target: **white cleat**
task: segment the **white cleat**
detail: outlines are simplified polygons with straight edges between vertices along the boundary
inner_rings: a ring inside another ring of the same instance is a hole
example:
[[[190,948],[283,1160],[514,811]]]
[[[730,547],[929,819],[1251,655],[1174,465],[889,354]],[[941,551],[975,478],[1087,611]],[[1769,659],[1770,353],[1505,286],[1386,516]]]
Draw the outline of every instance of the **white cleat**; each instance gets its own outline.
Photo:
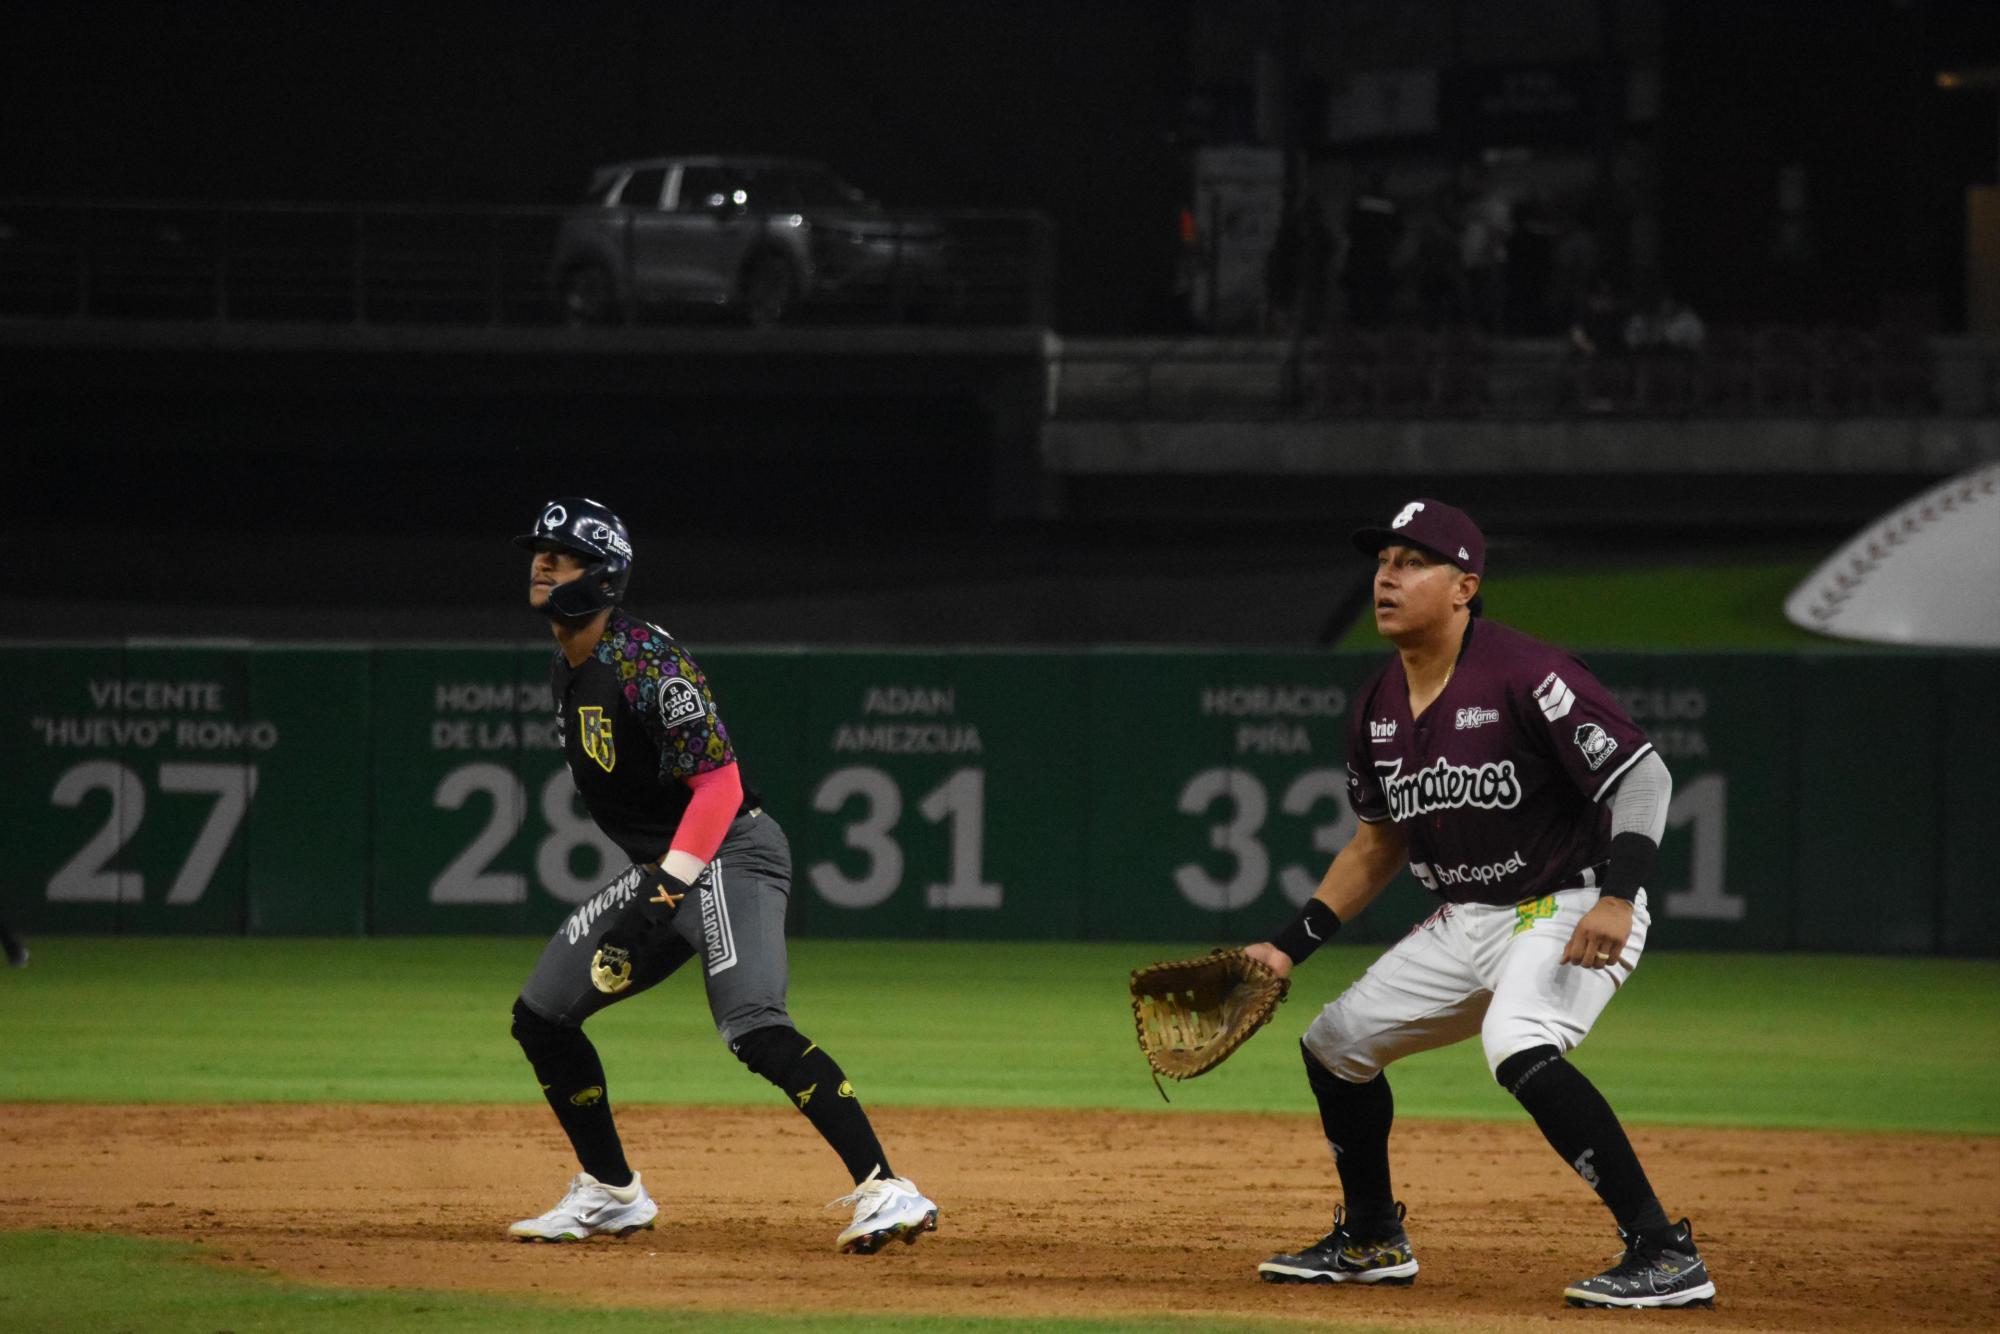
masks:
[[[938,1207],[908,1180],[898,1177],[882,1178],[874,1172],[851,1193],[829,1203],[828,1208],[854,1204],[853,1222],[836,1238],[839,1253],[872,1255],[894,1238],[913,1245],[923,1233],[937,1229]]]
[[[579,1173],[571,1182],[566,1193],[554,1208],[540,1216],[515,1222],[508,1230],[513,1237],[525,1241],[565,1242],[583,1240],[595,1235],[626,1236],[639,1229],[652,1229],[659,1209],[647,1194],[636,1171],[629,1186],[612,1188],[587,1173]]]

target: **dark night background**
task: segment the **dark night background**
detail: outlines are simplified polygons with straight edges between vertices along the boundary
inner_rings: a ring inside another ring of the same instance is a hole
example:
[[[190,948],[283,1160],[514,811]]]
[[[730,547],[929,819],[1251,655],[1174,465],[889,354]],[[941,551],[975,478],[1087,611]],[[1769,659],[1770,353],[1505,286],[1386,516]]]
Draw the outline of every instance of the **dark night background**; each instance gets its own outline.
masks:
[[[595,162],[672,151],[777,151],[825,158],[893,206],[1045,209],[1059,223],[1059,325],[1081,333],[1172,329],[1173,212],[1187,195],[1187,148],[1217,128],[1193,117],[1191,97],[1230,107],[1251,98],[1249,66],[1203,51],[1192,0],[978,3],[897,0],[707,3],[249,3],[191,0],[186,3],[18,5],[0,20],[0,156],[7,194],[120,199],[552,204],[573,200]],[[1995,179],[1994,96],[1940,94],[1937,70],[2000,61],[2000,5],[1971,0],[1665,0],[1660,15],[1658,147],[1663,266],[1680,291],[1726,318],[1769,293],[1759,265],[1778,165],[1807,167],[1830,281],[1827,316],[1877,319],[1885,289],[1939,289],[1944,324],[1957,316],[1964,183]],[[1339,34],[1378,6],[1266,0],[1208,11],[1208,23],[1239,23],[1246,46],[1316,25],[1336,34],[1332,68],[1288,70],[1296,99],[1320,95],[1341,78]],[[1491,58],[1462,46],[1429,55],[1447,68]],[[1615,25],[1621,7],[1606,0],[1594,12]]]
[[[1938,72],[2000,62],[2000,5],[1981,3],[1893,3],[1888,0],[1832,0],[1828,3],[1732,3],[1728,0],[1668,0],[1662,57],[1661,174],[1663,258],[1671,280],[1702,310],[1721,320],[1830,318],[1860,324],[1901,316],[1953,328],[1963,317],[1964,185],[2000,178],[1994,96],[1945,93],[1935,85]],[[1773,178],[1785,163],[1801,164],[1809,177],[1820,264],[1816,292],[1776,294],[1768,256]],[[1898,306],[1897,293],[1918,293],[1915,310]],[[1808,305],[1795,313],[1773,299]]]
[[[1185,85],[1187,25],[1177,2],[971,4],[876,0],[835,3],[580,3],[196,3],[16,6],[0,26],[9,71],[0,95],[0,152],[7,192],[117,198],[559,204],[579,198],[593,163],[670,152],[776,152],[824,158],[892,207],[1045,208],[1071,238],[1063,303],[1112,324],[1143,324],[1166,297],[1156,278],[1170,261],[1181,168],[1171,138]]]
[[[1175,216],[1190,197],[1192,150],[1261,133],[1258,103],[1274,70],[1289,108],[1278,131],[1302,176],[1423,160],[1442,172],[1492,146],[1454,122],[1427,138],[1341,145],[1318,136],[1325,98],[1356,72],[1406,63],[1457,73],[1578,50],[1572,34],[1532,30],[1552,14],[1593,18],[1604,88],[1644,58],[1657,73],[1657,115],[1627,122],[1614,106],[1550,151],[1637,144],[1649,161],[1662,276],[1714,321],[1910,319],[1949,334],[1964,320],[1964,189],[2000,175],[1995,90],[1940,91],[1938,70],[2000,66],[2000,4],[1955,0],[1586,0],[1512,9],[1463,0],[1424,5],[1422,19],[1376,0],[1092,0],[667,3],[254,3],[247,2],[16,4],[0,15],[0,196],[35,199],[558,205],[576,201],[595,163],[666,152],[778,152],[823,158],[893,207],[1042,210],[1057,226],[1056,330],[1067,336],[1189,333]],[[697,477],[721,542],[706,583],[718,601],[928,580],[947,587],[1005,567],[1055,587],[1116,562],[1160,575],[1323,567],[1344,557],[1337,534],[1411,488],[1409,476],[1180,485],[1170,506],[1152,505],[1157,476],[1074,484],[1061,516],[999,523],[985,487],[997,409],[968,385],[912,392],[926,369],[878,366],[882,380],[835,397],[679,390],[651,398],[582,387],[553,354],[526,372],[435,352],[345,364],[272,356],[239,324],[244,346],[218,358],[164,350],[102,372],[76,352],[26,344],[0,365],[0,453],[17,500],[61,534],[86,522],[131,558],[74,573],[58,540],[27,543],[28,573],[102,600],[188,599],[167,552],[218,561],[243,534],[290,552],[199,596],[288,605],[303,582],[323,604],[436,603],[488,569],[495,532],[512,531],[553,491],[620,493],[641,537],[680,525],[687,478]],[[1789,290],[1775,289],[1766,250],[1777,210],[1772,179],[1790,164],[1809,177],[1817,267]],[[347,547],[380,534],[388,514],[449,542],[426,552],[424,580],[356,584]],[[1628,497],[1699,542],[1702,481]],[[1657,27],[1640,57],[1623,54],[1621,23],[1640,13]],[[1850,479],[1826,521],[1846,532],[1868,479]],[[1326,607],[1274,635],[1247,616],[1244,637],[1311,637]],[[1523,533],[1572,499],[1541,494]],[[1486,479],[1495,502],[1525,479]],[[83,521],[64,508],[79,493],[94,497]],[[904,624],[940,613],[898,607]]]

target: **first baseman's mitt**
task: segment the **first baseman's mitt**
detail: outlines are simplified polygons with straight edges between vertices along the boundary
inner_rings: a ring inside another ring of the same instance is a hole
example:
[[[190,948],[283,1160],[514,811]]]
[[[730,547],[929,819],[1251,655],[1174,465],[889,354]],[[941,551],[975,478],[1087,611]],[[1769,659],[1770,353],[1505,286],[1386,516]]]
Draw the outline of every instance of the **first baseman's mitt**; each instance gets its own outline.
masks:
[[[1289,990],[1289,983],[1238,948],[1221,948],[1201,957],[1157,963],[1133,971],[1130,985],[1139,1045],[1155,1075],[1181,1080],[1203,1074],[1222,1062],[1268,1021]]]

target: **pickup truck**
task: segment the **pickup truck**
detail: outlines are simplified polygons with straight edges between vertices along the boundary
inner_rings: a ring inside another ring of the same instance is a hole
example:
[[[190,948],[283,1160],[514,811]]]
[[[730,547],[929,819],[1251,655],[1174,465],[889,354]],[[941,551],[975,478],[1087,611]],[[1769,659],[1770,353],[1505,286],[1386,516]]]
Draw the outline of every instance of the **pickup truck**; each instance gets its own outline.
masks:
[[[874,315],[909,315],[947,307],[951,296],[945,225],[934,217],[891,213],[819,162],[781,157],[677,156],[609,163],[594,170],[585,203],[562,219],[550,272],[565,321],[579,325],[634,319],[646,310],[708,308],[760,327],[783,321],[802,308],[847,305]]]

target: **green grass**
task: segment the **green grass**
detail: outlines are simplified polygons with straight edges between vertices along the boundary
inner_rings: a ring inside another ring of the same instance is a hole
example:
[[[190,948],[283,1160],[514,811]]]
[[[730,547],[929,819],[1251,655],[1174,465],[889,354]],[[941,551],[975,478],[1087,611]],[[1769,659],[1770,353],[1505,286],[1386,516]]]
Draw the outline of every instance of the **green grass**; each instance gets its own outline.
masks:
[[[124,1238],[34,1232],[0,1234],[0,1328],[19,1334],[54,1334],[82,1330],[160,1334],[395,1334],[416,1329],[427,1334],[535,1334],[567,1329],[606,1334],[646,1331],[768,1331],[791,1334],[862,1330],[883,1334],[923,1331],[1106,1334],[1140,1330],[1204,1334],[1281,1325],[1255,1320],[1146,1322],[952,1318],[916,1316],[790,1316],[767,1313],[721,1314],[583,1307],[533,1297],[414,1291],[363,1291],[295,1284],[208,1264],[192,1246]],[[1382,1327],[1342,1326],[1365,1334]]]
[[[0,1066],[0,1102],[540,1102],[539,1094],[507,1032],[509,1004],[540,945],[532,939],[280,940],[39,938],[30,969],[0,974],[7,1058]],[[1651,956],[1576,1057],[1630,1123],[1997,1134],[2000,1123],[2000,962],[1664,953]],[[1328,948],[1303,970],[1274,1027],[1212,1076],[1173,1088],[1174,1106],[1163,1107],[1136,1052],[1122,983],[1131,966],[1182,951],[1157,944],[1010,944],[794,942],[793,1014],[837,1056],[880,1105],[1116,1108],[1182,1118],[1206,1111],[1309,1111],[1293,1039],[1315,1010],[1376,957],[1376,947]],[[144,1330],[151,1334],[460,1334],[578,1328],[606,1331],[921,1331],[1204,1334],[1287,1327],[1251,1318],[1137,1322],[610,1310],[532,1297],[310,1286],[212,1264],[197,1247],[113,1236],[0,1232],[0,1330]],[[1505,575],[1487,591],[1488,613],[1535,636],[1577,648],[1842,649],[1786,623],[1780,607],[1812,560]],[[773,1095],[716,1042],[693,971],[592,1022],[621,1103],[773,1104]],[[1517,1119],[1519,1110],[1488,1079],[1476,1042],[1403,1061],[1393,1072],[1400,1116]],[[1382,650],[1365,614],[1338,647]]]
[[[540,1101],[506,1030],[510,1001],[539,944],[526,938],[321,940],[39,937],[30,969],[0,973],[8,1045],[0,1101]],[[1664,953],[1650,956],[1576,1057],[1632,1122],[2000,1133],[2000,962]],[[1131,1108],[1183,1119],[1211,1109],[1309,1111],[1293,1040],[1315,1008],[1373,960],[1374,947],[1330,947],[1305,967],[1276,1025],[1215,1074],[1174,1088],[1175,1105],[1162,1107],[1134,1047],[1123,979],[1132,965],[1178,952],[1156,944],[1041,944],[794,941],[794,1010],[880,1104]],[[528,1296],[334,1289],[215,1266],[194,1247],[119,1237],[0,1232],[0,1329],[335,1334],[551,1330],[983,1331],[1094,1334],[1140,1329],[1199,1334],[1280,1326],[1257,1320],[1146,1322],[724,1314],[583,1308]],[[592,1025],[623,1103],[774,1103],[716,1041],[692,973],[600,1016]],[[1476,1042],[1399,1063],[1394,1076],[1401,1116],[1516,1119],[1519,1111],[1487,1078]]]
[[[32,967],[0,975],[0,1011],[7,1015],[7,1059],[0,1067],[0,1101],[181,1102],[539,1102],[539,1093],[508,1033],[510,1003],[539,948],[530,938],[299,939],[37,938]],[[1576,1057],[1630,1122],[2000,1134],[2000,961],[1662,952],[1650,956]],[[1274,1026],[1218,1072],[1172,1089],[1173,1108],[1163,1108],[1137,1052],[1123,983],[1133,965],[1197,948],[1156,944],[794,941],[792,1009],[801,1028],[836,1054],[871,1103],[886,1105],[1145,1109],[1178,1116],[1204,1111],[1307,1111],[1294,1040],[1317,1008],[1374,959],[1376,947],[1330,947],[1303,968]],[[693,969],[591,1022],[621,1103],[770,1104],[775,1095],[716,1040]],[[1519,1112],[1487,1076],[1476,1041],[1402,1061],[1394,1073],[1400,1115],[1510,1119]]]
[[[1810,633],[1791,624],[1783,614],[1784,599],[1819,562],[1815,559],[1779,559],[1689,566],[1588,567],[1573,571],[1511,574],[1497,569],[1485,591],[1485,614],[1534,636],[1575,649],[1673,650],[1682,649],[1842,650],[1855,644]],[[1341,649],[1380,650],[1384,645],[1374,628],[1372,616],[1365,610],[1336,646]]]

